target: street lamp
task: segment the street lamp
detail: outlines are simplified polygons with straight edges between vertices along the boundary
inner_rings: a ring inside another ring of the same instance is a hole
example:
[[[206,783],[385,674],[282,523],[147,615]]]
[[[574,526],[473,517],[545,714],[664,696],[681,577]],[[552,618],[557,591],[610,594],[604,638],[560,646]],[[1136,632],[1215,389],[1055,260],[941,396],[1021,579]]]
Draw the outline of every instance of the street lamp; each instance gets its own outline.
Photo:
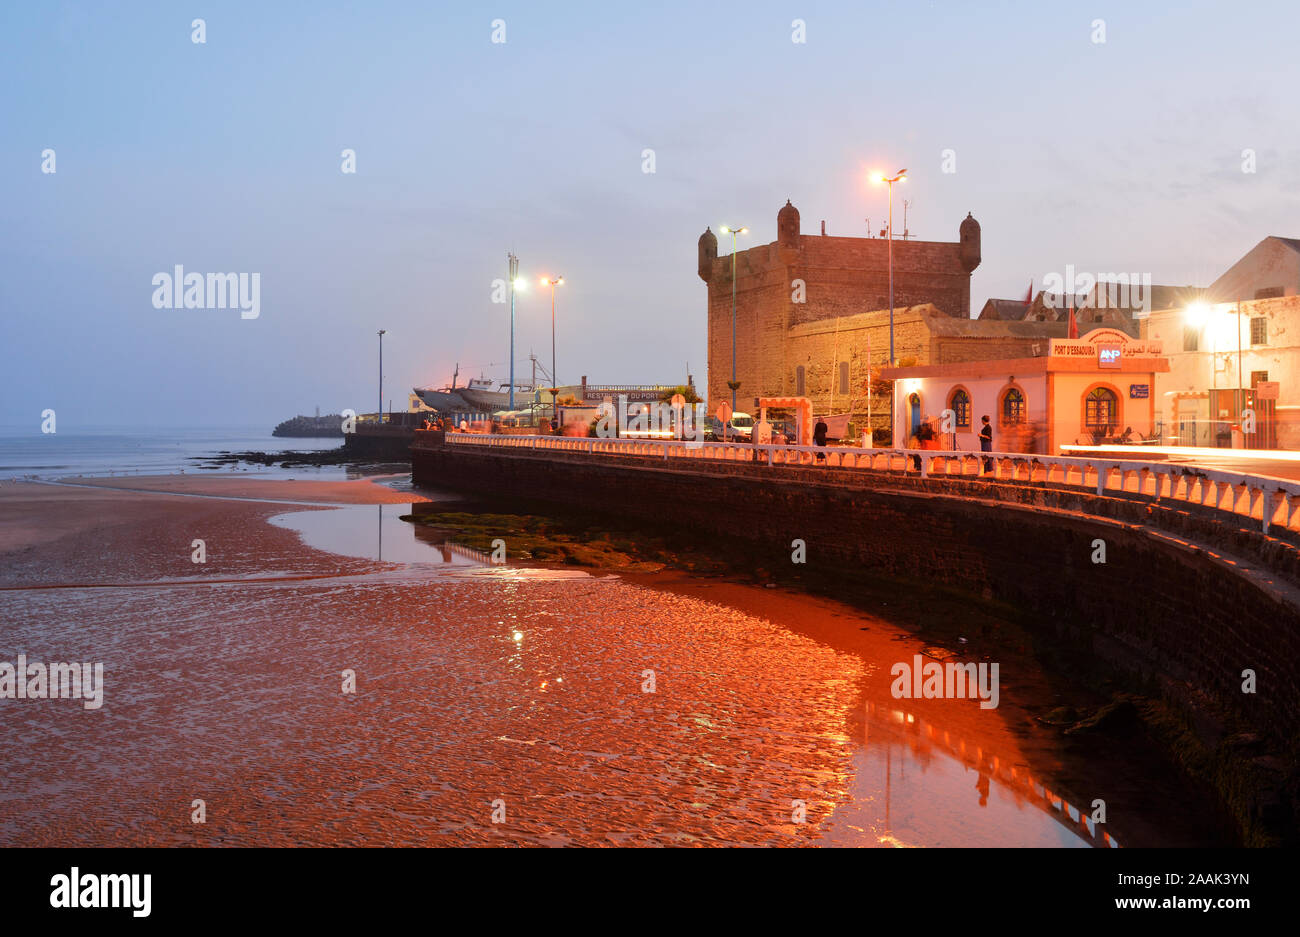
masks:
[[[561,276],[556,278],[542,278],[541,285],[550,285],[552,302],[551,306],[552,330],[552,371],[551,375],[553,388],[552,393],[552,399],[553,419],[558,417],[557,403],[558,381],[556,370],[555,337],[555,286],[564,284],[564,278]]]
[[[749,233],[747,227],[742,226],[738,229],[723,225],[720,229],[723,234],[730,234],[732,241],[732,354],[731,380],[729,384],[731,391],[731,406],[734,414],[736,404],[736,397],[738,384],[736,380],[736,235]]]
[[[878,183],[884,183],[888,185],[889,198],[888,243],[889,288],[889,324],[890,346],[890,366],[895,365],[894,318],[893,272],[892,263],[892,185],[896,182],[905,181],[907,169],[899,170],[894,177],[890,178],[881,173],[874,174],[873,180]]]
[[[508,408],[514,411],[514,361],[515,357],[514,350],[515,328],[515,294],[518,276],[518,258],[512,252],[508,253],[510,285],[510,354],[509,377],[509,399]]]
[[[383,398],[382,377],[383,373],[382,360],[382,340],[383,336],[387,331],[382,329],[378,330],[379,342],[379,405],[378,410],[379,422],[383,424]]]
[[[1209,324],[1208,332],[1212,342],[1211,357],[1211,387],[1206,412],[1211,428],[1217,426],[1218,414],[1216,408],[1218,403],[1217,386],[1217,328],[1213,309],[1207,302],[1198,300],[1191,303],[1184,310],[1186,323],[1197,330],[1197,346],[1198,352],[1203,327]],[[1201,443],[1198,437],[1194,444]]]

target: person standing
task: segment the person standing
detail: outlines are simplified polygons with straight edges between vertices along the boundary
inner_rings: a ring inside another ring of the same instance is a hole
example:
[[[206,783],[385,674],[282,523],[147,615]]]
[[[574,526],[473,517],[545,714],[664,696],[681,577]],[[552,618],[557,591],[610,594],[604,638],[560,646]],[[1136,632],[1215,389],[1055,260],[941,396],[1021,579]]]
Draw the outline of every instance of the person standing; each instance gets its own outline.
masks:
[[[934,431],[930,415],[927,414],[916,429],[917,448],[924,450],[934,449]],[[913,456],[914,466],[918,472],[922,467],[922,461],[920,456]]]
[[[979,435],[981,451],[986,452],[992,452],[992,440],[993,432],[989,416],[985,415],[981,417],[982,427]],[[985,458],[983,464],[983,472],[992,472],[993,468],[992,460],[989,458]]]
[[[825,447],[827,442],[828,434],[828,426],[820,417],[814,427],[814,444],[819,447]],[[824,461],[825,457],[822,453],[817,453],[816,458],[818,462]]]

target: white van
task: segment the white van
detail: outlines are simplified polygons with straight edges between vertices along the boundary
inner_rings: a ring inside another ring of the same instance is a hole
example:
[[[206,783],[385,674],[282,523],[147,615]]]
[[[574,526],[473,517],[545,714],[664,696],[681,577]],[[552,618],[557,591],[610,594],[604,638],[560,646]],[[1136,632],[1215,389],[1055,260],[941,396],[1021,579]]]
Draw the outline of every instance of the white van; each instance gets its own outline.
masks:
[[[755,419],[751,414],[735,411],[726,429],[725,438],[738,442],[748,442],[752,441]]]

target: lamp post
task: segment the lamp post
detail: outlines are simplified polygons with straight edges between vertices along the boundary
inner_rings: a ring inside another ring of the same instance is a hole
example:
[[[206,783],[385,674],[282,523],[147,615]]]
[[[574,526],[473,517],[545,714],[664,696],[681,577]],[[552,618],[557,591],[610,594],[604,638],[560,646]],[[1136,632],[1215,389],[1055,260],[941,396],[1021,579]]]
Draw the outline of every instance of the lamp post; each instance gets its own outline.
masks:
[[[730,234],[732,242],[732,361],[730,386],[731,390],[731,406],[734,414],[736,404],[737,389],[736,372],[736,235],[749,233],[747,227],[742,226],[738,229],[723,225],[720,230],[725,234]]]
[[[1212,383],[1207,406],[1207,416],[1212,427],[1217,425],[1218,412],[1211,409],[1217,404],[1217,334],[1212,309],[1208,303],[1198,300],[1188,305],[1184,310],[1185,324],[1189,324],[1196,330],[1197,350],[1199,355],[1202,330],[1208,331],[1212,342],[1211,359],[1210,357]],[[1175,411],[1173,422],[1177,425],[1177,416]],[[1193,444],[1199,444],[1200,440],[1196,439]]]
[[[379,342],[379,404],[378,409],[379,423],[383,424],[383,392],[382,377],[383,373],[382,360],[382,339],[387,330],[378,330]]]
[[[894,302],[892,256],[892,185],[896,182],[905,181],[907,169],[899,170],[894,177],[890,178],[881,173],[875,174],[875,182],[887,184],[889,205],[887,230],[888,234],[889,301],[890,366],[896,365],[894,331]]]
[[[561,276],[554,278],[543,277],[542,282],[543,286],[549,285],[551,289],[552,349],[552,401],[553,419],[558,416],[557,402],[558,380],[556,369],[555,338],[555,286],[564,284],[564,278]]]
[[[510,335],[509,398],[508,407],[512,412],[514,409],[514,349],[515,327],[515,290],[518,271],[518,259],[511,251],[508,255],[509,263],[510,293]]]
[[[1239,300],[1236,305],[1236,321],[1238,344],[1238,389],[1234,396],[1237,412],[1237,418],[1239,422],[1243,422],[1243,416],[1245,399],[1242,356],[1242,333],[1241,304]],[[1244,445],[1244,432],[1243,435],[1243,447]]]

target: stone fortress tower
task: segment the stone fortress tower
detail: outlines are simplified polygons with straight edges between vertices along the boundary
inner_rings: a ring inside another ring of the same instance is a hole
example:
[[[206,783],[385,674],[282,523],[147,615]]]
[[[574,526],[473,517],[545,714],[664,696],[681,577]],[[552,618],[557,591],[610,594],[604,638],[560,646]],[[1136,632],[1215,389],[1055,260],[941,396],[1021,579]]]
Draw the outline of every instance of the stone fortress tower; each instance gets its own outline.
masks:
[[[794,395],[811,396],[820,412],[847,410],[866,377],[868,345],[872,366],[885,365],[888,355],[889,262],[887,238],[802,235],[799,210],[788,199],[777,215],[777,240],[766,245],[743,247],[753,234],[738,240],[736,263],[736,348],[737,410],[751,410],[755,396]],[[957,242],[893,240],[895,340],[898,357],[925,355],[929,347],[928,316],[970,319],[970,275],[981,263],[980,224],[969,213],[959,226]],[[710,411],[732,395],[726,383],[731,379],[732,257],[718,255],[718,237],[707,229],[698,241],[698,273],[708,288],[708,398]],[[820,407],[818,396],[830,396]]]

